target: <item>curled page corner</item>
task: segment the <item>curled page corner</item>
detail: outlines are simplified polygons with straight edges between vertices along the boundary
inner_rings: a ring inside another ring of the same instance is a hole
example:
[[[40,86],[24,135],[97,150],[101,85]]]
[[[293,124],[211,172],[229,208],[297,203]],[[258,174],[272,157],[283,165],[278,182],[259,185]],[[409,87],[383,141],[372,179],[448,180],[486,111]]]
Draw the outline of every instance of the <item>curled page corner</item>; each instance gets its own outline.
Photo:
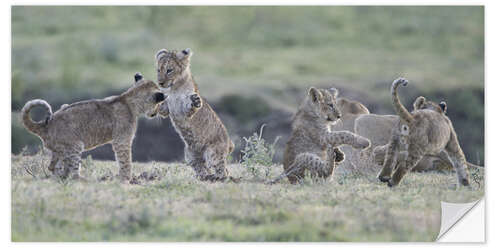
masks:
[[[473,208],[478,204],[481,199],[470,203],[455,203],[441,202],[441,225],[439,234],[436,239],[437,242],[444,235],[458,222]]]

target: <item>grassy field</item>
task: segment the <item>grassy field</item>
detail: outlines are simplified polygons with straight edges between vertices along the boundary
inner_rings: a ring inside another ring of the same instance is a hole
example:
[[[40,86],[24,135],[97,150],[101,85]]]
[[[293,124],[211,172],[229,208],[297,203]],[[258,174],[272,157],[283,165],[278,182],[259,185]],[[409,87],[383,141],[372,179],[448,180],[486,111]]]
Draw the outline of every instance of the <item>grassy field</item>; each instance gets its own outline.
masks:
[[[483,173],[475,173],[478,181],[472,181],[472,187],[454,190],[455,175],[451,173],[410,173],[397,188],[391,189],[377,181],[374,174],[338,173],[329,181],[314,182],[307,178],[302,185],[291,185],[284,181],[275,185],[266,185],[240,164],[233,164],[228,167],[232,175],[244,177],[241,183],[206,183],[195,180],[193,171],[186,165],[179,163],[134,163],[134,173],[156,173],[159,178],[150,181],[142,180],[139,185],[122,184],[117,181],[99,181],[100,177],[118,172],[115,162],[84,159],[82,173],[89,179],[89,183],[68,182],[46,177],[40,165],[48,164],[48,158],[41,154],[35,156],[12,155],[12,241],[19,241],[434,241],[440,228],[440,201],[457,202],[472,202],[484,196],[484,183],[479,177]],[[270,177],[278,176],[282,167],[274,165],[270,170]]]

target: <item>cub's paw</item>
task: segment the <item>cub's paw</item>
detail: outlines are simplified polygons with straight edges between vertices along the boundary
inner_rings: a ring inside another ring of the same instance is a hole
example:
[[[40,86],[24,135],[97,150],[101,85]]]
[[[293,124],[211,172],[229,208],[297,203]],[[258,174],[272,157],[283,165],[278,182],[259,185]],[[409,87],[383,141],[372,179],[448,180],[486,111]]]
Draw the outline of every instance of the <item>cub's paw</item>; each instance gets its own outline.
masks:
[[[195,108],[200,108],[202,106],[202,102],[200,96],[197,94],[192,94],[190,97],[191,102],[191,106]]]
[[[391,177],[386,175],[379,175],[378,178],[381,182],[389,183],[389,182],[391,179]]]
[[[464,186],[469,186],[470,184],[469,185],[469,180],[466,178],[461,178],[460,180],[460,184]]]
[[[393,81],[392,85],[394,86],[395,85],[400,85],[407,86],[409,82],[408,81],[408,80],[402,77],[401,78],[397,78],[397,79]]]

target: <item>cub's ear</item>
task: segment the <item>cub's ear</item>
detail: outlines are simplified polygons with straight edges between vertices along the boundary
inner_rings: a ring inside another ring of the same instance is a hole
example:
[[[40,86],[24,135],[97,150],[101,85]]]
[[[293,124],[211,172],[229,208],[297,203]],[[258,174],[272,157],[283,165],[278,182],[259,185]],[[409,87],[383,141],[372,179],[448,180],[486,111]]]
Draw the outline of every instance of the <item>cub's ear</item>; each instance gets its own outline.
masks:
[[[308,94],[313,102],[315,103],[319,101],[321,98],[322,100],[322,95],[320,91],[314,87],[312,87],[308,90]]]
[[[141,80],[143,79],[143,75],[139,72],[138,72],[134,75],[135,83],[136,83]]]
[[[444,113],[446,113],[447,109],[447,103],[445,101],[441,101],[439,104],[439,105]]]
[[[190,48],[187,48],[183,50],[182,51],[177,53],[176,55],[179,60],[186,60],[190,59],[190,58],[192,55],[193,54]]]
[[[161,57],[162,56],[167,54],[167,50],[166,49],[162,49],[158,51],[155,56],[156,60],[159,60]]]
[[[328,89],[332,95],[334,97],[332,98],[337,98],[338,94],[338,90],[334,87],[332,87]]]
[[[424,108],[423,105],[426,101],[426,98],[422,96],[418,96],[420,97],[417,97],[413,104],[414,110],[416,110]]]

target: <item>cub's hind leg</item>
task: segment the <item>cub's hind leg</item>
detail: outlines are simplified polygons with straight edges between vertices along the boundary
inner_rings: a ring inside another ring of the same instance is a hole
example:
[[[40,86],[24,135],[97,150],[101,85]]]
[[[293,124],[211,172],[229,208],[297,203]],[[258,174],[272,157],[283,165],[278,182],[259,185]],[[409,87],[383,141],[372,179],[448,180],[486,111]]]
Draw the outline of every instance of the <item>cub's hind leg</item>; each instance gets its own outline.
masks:
[[[211,177],[213,182],[214,181],[223,181],[227,179],[229,174],[228,173],[226,166],[226,157],[224,153],[225,152],[218,152],[216,148],[215,150],[210,148],[205,151],[204,156],[205,161],[208,168],[214,170],[214,174]]]
[[[445,149],[445,150],[449,157],[448,157],[456,171],[458,180],[459,183],[464,186],[469,186],[469,176],[467,168],[467,163],[463,152],[459,144],[458,139],[455,133],[453,132],[451,137]]]
[[[191,166],[191,167],[195,172],[196,178],[203,181],[206,181],[211,179],[211,175],[209,170],[206,165],[206,163],[203,157],[199,154],[197,154],[193,152],[187,147],[185,147],[185,158],[187,165]]]
[[[333,173],[333,170],[329,172],[328,164],[318,156],[312,153],[301,153],[296,156],[294,162],[279,176],[269,183],[272,184],[276,183],[285,177],[289,179],[290,183],[295,184],[300,181],[302,181],[305,175],[304,174],[306,169],[310,171],[312,176],[317,177],[321,177],[325,178],[330,176],[329,173]]]
[[[70,146],[66,148],[66,150],[63,154],[61,162],[63,164],[59,164],[56,161],[55,167],[55,171],[57,175],[63,179],[69,178],[77,180],[86,180],[80,174],[80,168],[82,160],[81,155],[83,151],[83,143],[77,143],[76,145]]]
[[[61,164],[60,162],[62,158],[61,154],[56,152],[52,151],[51,159],[50,163],[48,167],[48,169],[52,174],[56,174],[56,168],[61,168],[56,164]]]

